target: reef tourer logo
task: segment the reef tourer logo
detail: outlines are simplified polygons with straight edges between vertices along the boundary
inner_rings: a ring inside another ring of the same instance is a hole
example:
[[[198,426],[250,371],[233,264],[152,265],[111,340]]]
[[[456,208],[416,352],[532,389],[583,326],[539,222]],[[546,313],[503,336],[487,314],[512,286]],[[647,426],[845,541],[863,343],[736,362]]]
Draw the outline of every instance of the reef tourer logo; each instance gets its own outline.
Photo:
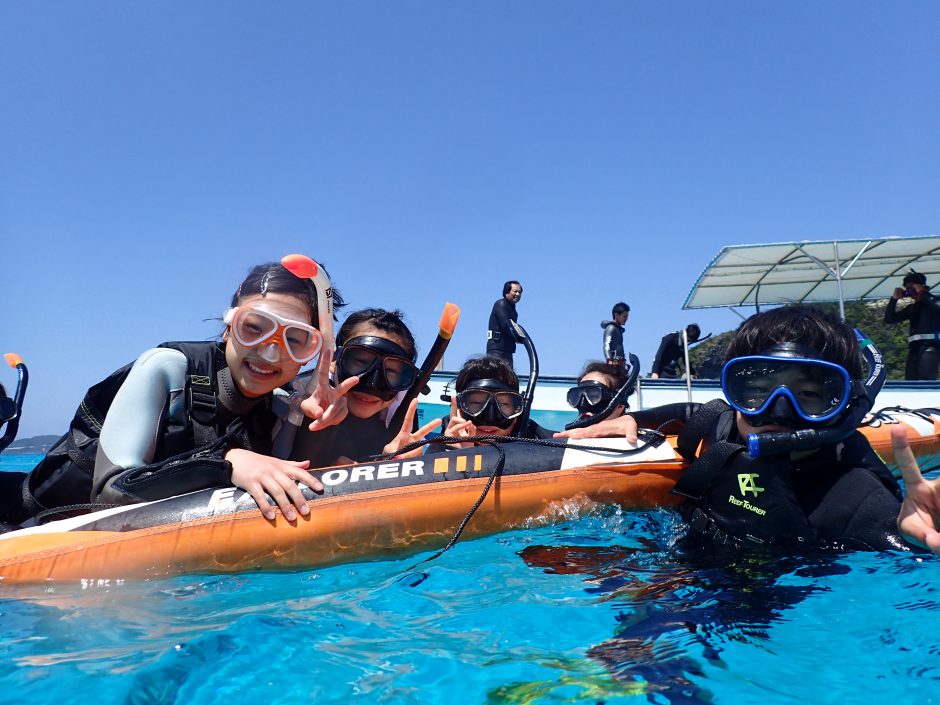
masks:
[[[752,493],[755,498],[765,489],[756,485],[756,481],[759,475],[755,473],[738,474],[738,478],[740,493],[742,497],[747,497],[748,493]]]

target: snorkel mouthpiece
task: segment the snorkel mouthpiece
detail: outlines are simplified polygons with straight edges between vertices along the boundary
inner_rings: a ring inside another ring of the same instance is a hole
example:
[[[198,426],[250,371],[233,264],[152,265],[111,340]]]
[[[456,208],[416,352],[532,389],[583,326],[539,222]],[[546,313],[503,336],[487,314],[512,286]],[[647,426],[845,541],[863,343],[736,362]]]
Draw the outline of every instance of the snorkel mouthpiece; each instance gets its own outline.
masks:
[[[781,454],[802,450],[808,450],[836,443],[851,435],[871,409],[877,396],[884,384],[886,377],[886,371],[881,354],[870,339],[865,338],[859,330],[853,329],[868,367],[868,376],[863,383],[855,379],[852,383],[852,396],[842,415],[841,420],[834,425],[820,428],[808,428],[796,430],[792,432],[777,432],[762,434],[750,434],[747,439],[747,449],[750,457],[755,458],[765,455]]]

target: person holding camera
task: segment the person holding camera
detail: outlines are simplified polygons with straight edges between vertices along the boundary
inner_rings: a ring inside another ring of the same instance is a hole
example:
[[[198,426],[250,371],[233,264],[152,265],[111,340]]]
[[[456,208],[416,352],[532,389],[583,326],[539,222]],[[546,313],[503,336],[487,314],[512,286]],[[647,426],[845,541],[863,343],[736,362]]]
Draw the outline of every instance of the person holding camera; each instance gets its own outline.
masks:
[[[891,324],[906,320],[910,321],[910,326],[908,339],[909,347],[905,373],[905,380],[937,380],[940,369],[940,299],[930,293],[924,274],[911,270],[903,279],[903,287],[896,288],[888,302],[885,312],[884,321]],[[903,298],[910,298],[914,301],[899,312],[896,304]]]

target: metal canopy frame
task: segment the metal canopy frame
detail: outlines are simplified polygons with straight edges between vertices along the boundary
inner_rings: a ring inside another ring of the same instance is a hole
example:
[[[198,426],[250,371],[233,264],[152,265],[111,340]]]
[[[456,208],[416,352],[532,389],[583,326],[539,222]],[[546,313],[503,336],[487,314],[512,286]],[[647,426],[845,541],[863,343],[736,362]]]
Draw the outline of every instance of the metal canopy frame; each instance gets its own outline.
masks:
[[[724,247],[699,276],[683,305],[684,309],[755,306],[807,302],[838,302],[841,317],[844,321],[844,301],[849,300],[872,300],[888,298],[905,273],[911,268],[926,275],[929,283],[940,278],[940,236],[895,237],[817,241],[801,241]]]

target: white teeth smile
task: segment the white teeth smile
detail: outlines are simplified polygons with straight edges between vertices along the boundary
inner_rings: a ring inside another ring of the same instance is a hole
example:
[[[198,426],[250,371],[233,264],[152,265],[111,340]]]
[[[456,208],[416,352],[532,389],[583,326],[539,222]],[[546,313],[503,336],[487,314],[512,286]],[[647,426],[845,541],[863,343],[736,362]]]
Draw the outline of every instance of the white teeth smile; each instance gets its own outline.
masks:
[[[267,375],[272,375],[276,374],[276,370],[268,370],[257,367],[251,363],[246,361],[245,364],[248,369],[252,372],[256,374]]]

